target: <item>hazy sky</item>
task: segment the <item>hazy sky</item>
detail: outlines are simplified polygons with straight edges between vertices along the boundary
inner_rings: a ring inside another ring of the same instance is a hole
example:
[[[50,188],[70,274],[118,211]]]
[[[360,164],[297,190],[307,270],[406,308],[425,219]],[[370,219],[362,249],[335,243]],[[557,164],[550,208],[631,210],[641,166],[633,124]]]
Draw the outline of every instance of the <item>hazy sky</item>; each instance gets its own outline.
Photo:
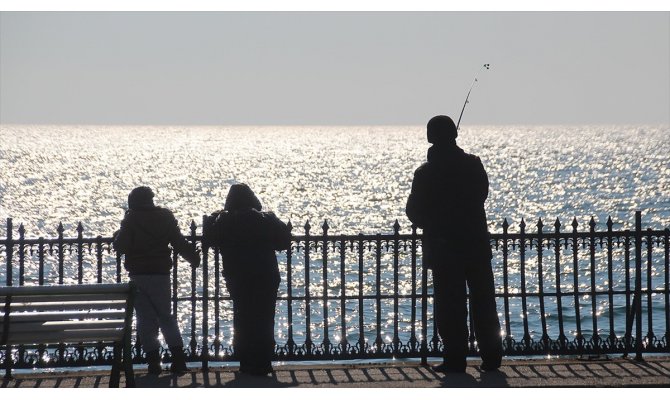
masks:
[[[587,123],[670,124],[670,12],[1,12],[0,17],[0,123],[153,124],[199,124],[246,125],[275,124],[372,124],[376,125],[423,124],[436,113],[457,116],[474,77],[479,76],[461,124],[582,124]],[[483,63],[491,63],[491,70],[481,70]]]

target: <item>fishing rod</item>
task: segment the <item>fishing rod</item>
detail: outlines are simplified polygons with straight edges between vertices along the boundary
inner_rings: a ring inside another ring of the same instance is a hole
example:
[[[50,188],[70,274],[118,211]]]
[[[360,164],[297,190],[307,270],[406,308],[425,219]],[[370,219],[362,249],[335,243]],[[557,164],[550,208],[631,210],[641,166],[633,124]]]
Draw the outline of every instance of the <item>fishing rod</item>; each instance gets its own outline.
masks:
[[[467,95],[457,123],[456,128],[458,130],[462,116],[466,107],[466,106],[469,102],[469,97],[473,88],[475,83],[478,82],[477,75],[475,75],[475,77],[472,83]],[[482,69],[490,70],[490,64],[486,63],[488,64],[483,64]]]

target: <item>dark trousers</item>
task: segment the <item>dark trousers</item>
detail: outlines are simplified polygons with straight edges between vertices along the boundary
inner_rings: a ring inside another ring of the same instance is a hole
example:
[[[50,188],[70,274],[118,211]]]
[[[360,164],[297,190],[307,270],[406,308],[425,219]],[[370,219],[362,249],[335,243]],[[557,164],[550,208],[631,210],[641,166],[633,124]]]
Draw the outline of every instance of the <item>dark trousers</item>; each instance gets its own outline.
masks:
[[[272,276],[266,276],[259,279],[226,279],[233,302],[233,326],[234,330],[233,345],[236,357],[240,363],[240,369],[249,371],[266,369],[271,367],[271,361],[275,352],[274,327],[277,292],[279,281]]]
[[[459,369],[465,367],[468,350],[468,338],[469,334],[467,321],[468,317],[466,285],[469,290],[473,324],[474,331],[482,360],[490,364],[498,365],[502,357],[502,343],[500,335],[500,326],[496,307],[493,274],[489,260],[473,260],[466,257],[454,256],[437,264],[433,269],[433,283],[435,299],[434,308],[435,322],[445,348],[444,352],[445,362],[451,367]]]

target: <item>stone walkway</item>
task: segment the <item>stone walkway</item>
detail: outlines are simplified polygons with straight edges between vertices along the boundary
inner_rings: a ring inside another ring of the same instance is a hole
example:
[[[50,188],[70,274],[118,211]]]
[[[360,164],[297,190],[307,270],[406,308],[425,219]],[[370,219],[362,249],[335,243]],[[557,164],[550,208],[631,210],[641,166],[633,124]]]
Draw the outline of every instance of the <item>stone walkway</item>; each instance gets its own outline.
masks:
[[[194,368],[191,373],[179,377],[166,373],[158,377],[147,375],[145,365],[137,365],[135,369],[137,387],[154,388],[216,388],[371,388],[512,387],[522,388],[531,387],[670,387],[670,357],[650,357],[639,363],[631,359],[613,358],[603,361],[593,360],[561,359],[549,360],[505,359],[500,370],[496,372],[482,372],[475,360],[470,361],[466,373],[445,375],[436,373],[415,361],[364,364],[326,364],[310,365],[300,364],[276,366],[273,374],[266,377],[255,377],[238,373],[235,366],[211,367],[207,372]],[[73,371],[15,373],[14,379],[1,381],[3,388],[107,388],[109,370],[93,371]]]

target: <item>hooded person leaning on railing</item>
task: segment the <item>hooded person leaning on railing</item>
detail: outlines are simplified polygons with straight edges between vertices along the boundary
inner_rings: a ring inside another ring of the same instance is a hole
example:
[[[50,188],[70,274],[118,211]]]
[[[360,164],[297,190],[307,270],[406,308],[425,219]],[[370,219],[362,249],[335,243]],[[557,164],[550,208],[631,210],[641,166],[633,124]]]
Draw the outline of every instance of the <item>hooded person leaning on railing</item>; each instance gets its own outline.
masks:
[[[288,249],[291,244],[291,234],[286,224],[280,220],[271,212],[262,212],[262,205],[252,190],[245,184],[235,184],[230,188],[223,210],[212,214],[205,223],[204,232],[206,243],[212,246],[218,246],[221,252],[224,280],[233,301],[233,322],[234,328],[233,345],[235,354],[239,361],[241,372],[256,375],[265,375],[273,371],[271,363],[275,348],[274,333],[274,322],[277,293],[280,277],[275,251]]]
[[[177,221],[170,210],[155,206],[153,201],[154,193],[149,187],[137,187],[131,191],[128,197],[128,209],[121,223],[121,229],[114,234],[113,248],[120,254],[125,254],[125,268],[128,272],[130,280],[134,282],[137,288],[134,304],[137,318],[137,332],[139,340],[145,350],[150,374],[159,375],[162,370],[159,351],[160,345],[158,334],[160,329],[173,357],[170,371],[177,374],[183,374],[189,370],[186,365],[183,350],[183,340],[175,317],[171,311],[170,272],[172,268],[172,252],[169,246],[173,247],[174,251],[183,257],[195,268],[200,264],[200,258],[194,246],[186,240],[179,229]]]

